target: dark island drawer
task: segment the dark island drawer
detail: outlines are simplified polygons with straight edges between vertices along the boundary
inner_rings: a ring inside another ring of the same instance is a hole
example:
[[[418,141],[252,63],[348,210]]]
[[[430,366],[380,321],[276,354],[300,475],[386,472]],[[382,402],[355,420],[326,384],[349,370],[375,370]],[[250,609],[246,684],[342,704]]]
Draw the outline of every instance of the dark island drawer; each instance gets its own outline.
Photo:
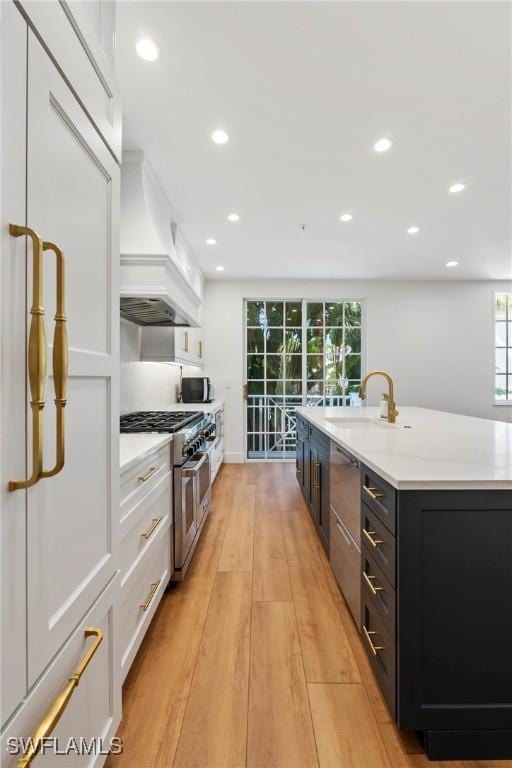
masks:
[[[396,587],[396,540],[383,523],[363,502],[361,505],[361,544],[365,546],[373,555],[375,560],[393,587]]]
[[[392,638],[396,640],[396,593],[391,585],[376,562],[373,554],[369,552],[365,545],[363,546],[361,555],[362,565],[361,582],[362,580],[362,591],[366,593],[367,600],[376,607],[388,630]]]
[[[361,603],[362,623],[362,641],[381,690],[390,711],[393,720],[396,720],[396,649],[395,644],[388,632],[378,612],[368,598],[365,590],[363,590]]]
[[[367,467],[361,466],[361,498],[382,521],[391,532],[395,535],[396,531],[396,506],[397,496],[396,489]]]

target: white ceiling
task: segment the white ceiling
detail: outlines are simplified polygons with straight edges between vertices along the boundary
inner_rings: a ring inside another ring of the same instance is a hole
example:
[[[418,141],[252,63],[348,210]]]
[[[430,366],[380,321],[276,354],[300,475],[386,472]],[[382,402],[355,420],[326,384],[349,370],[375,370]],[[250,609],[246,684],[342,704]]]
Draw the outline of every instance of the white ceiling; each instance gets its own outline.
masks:
[[[507,2],[122,2],[118,4],[118,74],[124,107],[126,148],[143,149],[166,190],[182,230],[207,277],[495,279],[512,277],[511,233],[511,5]],[[135,54],[135,41],[144,34],[160,45],[160,58],[150,64]],[[209,133],[219,125],[228,131],[232,140],[222,147],[212,143]],[[373,144],[381,135],[393,138],[393,148],[385,154],[374,153]],[[448,194],[448,187],[455,181],[467,182],[467,189],[459,195]],[[338,218],[345,210],[353,213],[353,221],[343,225]],[[234,225],[226,220],[233,210],[242,218]],[[452,271],[443,265],[453,258],[461,265]],[[414,237],[405,232],[411,224],[421,227]],[[217,239],[216,247],[204,244],[208,236]],[[214,271],[218,264],[224,265],[225,273]]]

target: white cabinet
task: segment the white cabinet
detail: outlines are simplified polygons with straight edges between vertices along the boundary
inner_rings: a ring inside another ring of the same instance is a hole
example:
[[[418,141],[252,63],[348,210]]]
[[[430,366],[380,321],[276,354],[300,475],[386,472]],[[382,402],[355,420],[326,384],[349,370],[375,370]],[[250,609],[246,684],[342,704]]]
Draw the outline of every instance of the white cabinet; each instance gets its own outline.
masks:
[[[224,460],[224,409],[220,408],[215,412],[216,438],[214,443],[212,455],[211,476],[212,484],[216,477],[221,466]]]
[[[27,223],[45,239],[57,244],[63,251],[66,264],[65,290],[69,348],[64,467],[56,477],[41,480],[28,491],[27,506],[28,579],[28,685],[32,685],[118,567],[118,554],[114,549],[117,539],[113,529],[118,523],[117,463],[118,457],[118,299],[111,289],[118,284],[117,222],[111,217],[119,195],[119,168],[74,96],[33,34],[29,34],[28,106]],[[49,364],[44,413],[43,457],[45,470],[55,463],[56,439],[52,368]],[[49,250],[44,255],[43,302],[51,319],[56,305],[55,254]],[[52,344],[51,326],[48,322],[48,343]],[[19,238],[19,257],[26,244]]]
[[[99,71],[83,60],[85,39],[79,36],[64,3],[5,3],[0,8],[2,87],[1,340],[3,359],[0,396],[1,468],[1,722],[17,723],[15,736],[27,739],[50,706],[60,686],[92,641],[84,638],[84,619],[109,589],[105,613],[95,613],[91,621],[103,622],[108,631],[80,687],[81,694],[74,693],[58,727],[59,734],[101,736],[117,726],[120,716],[119,659],[113,622],[119,599],[119,482],[118,478],[119,436],[119,277],[118,254],[119,168],[111,141],[117,121],[110,114],[102,136],[99,131],[107,107],[92,97]],[[47,46],[56,45],[55,60],[64,62],[75,50],[77,66],[63,77],[30,25],[34,24]],[[105,757],[54,760],[38,755],[38,765],[100,765]],[[67,325],[68,357],[63,330]]]
[[[0,738],[1,762],[2,768],[14,768],[23,750],[23,739],[28,739],[35,731],[44,714],[48,711],[68,682],[70,676],[90,650],[96,649],[57,725],[47,742],[45,754],[37,754],[33,764],[39,768],[100,768],[120,722],[121,696],[119,665],[112,662],[117,656],[117,631],[119,604],[119,579],[117,575],[83,618],[71,636],[7,726]],[[89,747],[90,754],[76,755],[73,745],[81,742]],[[101,641],[99,635],[86,633],[90,628],[102,632]],[[57,748],[69,754],[56,755]]]
[[[81,102],[105,142],[119,162],[121,161],[121,108],[120,99],[114,75],[113,54],[114,47],[112,9],[114,2],[92,0],[91,4],[101,9],[101,41],[98,36],[90,11],[86,11],[84,6],[89,5],[89,0],[78,2],[63,0],[59,2],[42,2],[38,0],[21,0],[19,6],[38,35],[42,39],[72,88],[78,93]]]
[[[25,421],[26,413],[26,375],[24,357],[26,342],[25,284],[26,276],[24,247],[10,237],[7,224],[12,221],[24,222],[25,213],[25,142],[19,138],[24,136],[26,120],[26,24],[12,3],[1,3],[0,10],[2,101],[9,104],[9,109],[2,109],[2,152],[1,169],[2,193],[1,197],[2,215],[0,275],[1,285],[0,303],[1,321],[2,364],[0,368],[1,384],[0,437],[1,485],[0,489],[1,605],[0,629],[1,635],[0,722],[4,723],[26,693],[26,532],[25,515],[26,493],[8,491],[8,480],[25,476],[26,468]]]
[[[170,460],[170,447],[168,443],[162,448],[158,449],[121,475],[121,590],[120,633],[121,677],[125,678],[171,577],[173,565],[172,472]]]
[[[194,327],[177,327],[173,328],[153,326],[142,327],[141,340],[141,360],[145,362],[166,362],[201,367],[204,363],[204,345],[202,329]]]
[[[202,328],[175,328],[175,359],[189,365],[202,366],[204,363],[204,344]]]

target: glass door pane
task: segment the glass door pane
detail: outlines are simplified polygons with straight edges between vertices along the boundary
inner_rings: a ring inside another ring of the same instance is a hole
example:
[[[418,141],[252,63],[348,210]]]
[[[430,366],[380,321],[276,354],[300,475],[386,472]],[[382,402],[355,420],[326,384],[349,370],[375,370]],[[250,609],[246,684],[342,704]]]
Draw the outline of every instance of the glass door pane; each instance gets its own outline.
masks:
[[[296,447],[296,407],[303,405],[322,405],[342,406],[357,402],[357,394],[361,380],[361,303],[344,301],[268,300],[246,300],[246,346],[247,422],[247,456],[254,459],[294,459]]]

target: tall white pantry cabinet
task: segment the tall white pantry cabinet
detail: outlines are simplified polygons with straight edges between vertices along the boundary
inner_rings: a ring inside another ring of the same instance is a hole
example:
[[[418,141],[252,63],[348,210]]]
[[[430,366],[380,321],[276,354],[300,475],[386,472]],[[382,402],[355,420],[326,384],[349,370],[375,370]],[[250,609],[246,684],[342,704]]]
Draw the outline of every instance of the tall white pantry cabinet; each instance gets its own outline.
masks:
[[[118,443],[119,421],[119,202],[120,114],[112,63],[113,38],[112,3],[20,2],[1,2],[0,7],[1,61],[1,250],[0,255],[1,337],[0,430],[1,496],[1,767],[33,765],[50,768],[103,765],[109,740],[117,731],[121,707],[118,645],[116,631],[119,589],[119,485]],[[45,734],[59,739],[34,756],[22,741],[15,755],[16,740]]]

